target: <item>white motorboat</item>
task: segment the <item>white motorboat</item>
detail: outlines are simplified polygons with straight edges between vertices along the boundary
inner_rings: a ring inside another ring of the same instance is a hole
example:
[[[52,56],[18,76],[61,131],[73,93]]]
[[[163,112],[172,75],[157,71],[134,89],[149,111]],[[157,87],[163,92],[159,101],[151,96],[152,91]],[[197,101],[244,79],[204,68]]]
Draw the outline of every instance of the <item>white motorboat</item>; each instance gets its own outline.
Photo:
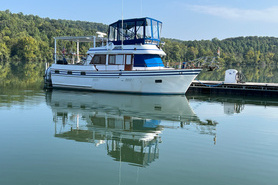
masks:
[[[121,20],[109,25],[108,38],[102,38],[106,34],[101,34],[101,37],[55,37],[55,64],[52,64],[46,71],[45,80],[52,88],[61,88],[80,89],[98,91],[103,91],[146,94],[185,94],[191,83],[202,69],[177,69],[165,67],[161,58],[166,55],[160,46],[161,44],[160,37],[162,22],[148,17],[133,19]],[[94,47],[88,50],[86,59],[81,62],[74,64],[69,64],[64,60],[57,60],[56,47],[56,40],[68,40],[77,42],[77,56],[79,48],[79,42],[85,42],[94,41]],[[99,47],[95,47],[95,42],[99,40],[107,43]]]

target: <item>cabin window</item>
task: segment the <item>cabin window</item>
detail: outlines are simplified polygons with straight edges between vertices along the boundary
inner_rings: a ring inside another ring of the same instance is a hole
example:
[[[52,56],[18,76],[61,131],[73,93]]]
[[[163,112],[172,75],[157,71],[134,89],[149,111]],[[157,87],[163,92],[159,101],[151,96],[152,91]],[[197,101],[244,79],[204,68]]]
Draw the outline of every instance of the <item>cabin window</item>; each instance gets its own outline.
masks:
[[[86,72],[81,72],[81,75],[86,75]]]
[[[124,55],[109,55],[109,62],[108,60],[109,65],[123,65],[124,63]]]
[[[58,74],[59,74],[59,70],[55,70],[55,73]]]
[[[106,55],[94,55],[90,63],[91,64],[106,64]]]
[[[134,55],[134,67],[164,67],[164,65],[159,55],[146,54],[142,55],[143,54],[136,54],[138,55]]]
[[[109,55],[109,60],[108,64],[112,65],[116,64],[116,55]]]
[[[66,73],[71,75],[72,73],[72,71],[69,71]]]
[[[125,64],[124,63],[124,55],[116,55],[116,64],[121,65]]]

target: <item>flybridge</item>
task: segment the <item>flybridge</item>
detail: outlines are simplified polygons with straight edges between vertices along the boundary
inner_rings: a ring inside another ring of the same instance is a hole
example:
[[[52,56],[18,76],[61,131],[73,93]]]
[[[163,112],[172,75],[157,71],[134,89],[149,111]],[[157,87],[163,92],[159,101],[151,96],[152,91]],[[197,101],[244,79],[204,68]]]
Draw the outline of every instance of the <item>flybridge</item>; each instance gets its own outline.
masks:
[[[147,18],[138,18],[134,19],[120,20],[116,22],[109,25],[108,41],[113,43],[114,45],[118,45],[125,44],[123,45],[145,44],[151,44],[158,45],[160,41],[160,37],[162,26],[162,22],[159,21],[151,18],[145,17]]]

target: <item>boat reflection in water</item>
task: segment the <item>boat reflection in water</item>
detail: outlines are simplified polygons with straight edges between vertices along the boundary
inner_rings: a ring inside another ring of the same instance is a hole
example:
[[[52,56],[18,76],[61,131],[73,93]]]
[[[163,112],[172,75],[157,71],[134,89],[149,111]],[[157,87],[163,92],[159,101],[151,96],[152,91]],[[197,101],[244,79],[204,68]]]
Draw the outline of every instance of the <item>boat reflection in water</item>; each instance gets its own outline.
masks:
[[[46,98],[47,104],[52,108],[55,125],[55,137],[63,138],[80,142],[90,142],[98,146],[102,144],[106,146],[108,154],[117,161],[127,162],[131,165],[141,166],[142,167],[147,166],[152,162],[159,157],[158,143],[162,141],[160,134],[164,128],[182,127],[186,124],[194,123],[199,126],[205,125],[208,130],[206,133],[205,129],[198,129],[207,134],[214,134],[216,123],[211,121],[201,122],[191,108],[185,96],[149,96],[137,95],[117,94],[95,93],[68,91],[55,90],[46,93]]]

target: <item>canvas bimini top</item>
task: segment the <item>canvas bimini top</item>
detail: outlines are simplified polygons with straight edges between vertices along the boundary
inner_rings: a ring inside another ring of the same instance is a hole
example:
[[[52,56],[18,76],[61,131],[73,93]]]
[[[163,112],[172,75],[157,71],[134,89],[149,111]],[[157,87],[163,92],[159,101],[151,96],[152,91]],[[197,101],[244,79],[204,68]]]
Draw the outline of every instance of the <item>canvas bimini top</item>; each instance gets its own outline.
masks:
[[[125,45],[146,44],[151,44],[158,45],[160,41],[160,38],[162,26],[162,22],[159,21],[151,18],[145,17],[147,18],[140,18],[123,20],[119,20],[109,25],[108,36],[108,40],[109,42],[113,42],[114,45],[119,45],[123,44]]]

